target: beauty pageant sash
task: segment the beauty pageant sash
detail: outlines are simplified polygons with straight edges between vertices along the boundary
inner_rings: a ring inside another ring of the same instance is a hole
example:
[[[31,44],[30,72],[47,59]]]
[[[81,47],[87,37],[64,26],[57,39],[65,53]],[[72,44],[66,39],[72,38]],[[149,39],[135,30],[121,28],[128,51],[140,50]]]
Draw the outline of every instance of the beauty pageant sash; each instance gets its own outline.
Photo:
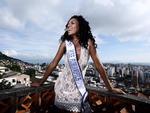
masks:
[[[81,113],[92,113],[92,110],[89,103],[87,98],[88,94],[88,92],[87,92],[85,87],[83,78],[81,69],[80,68],[79,64],[77,60],[76,53],[74,45],[71,41],[66,41],[67,57],[70,68],[74,79],[77,87],[79,91],[80,92],[82,97],[82,101],[81,106],[82,106]]]
[[[71,41],[66,41],[67,56],[68,61],[72,74],[78,89],[82,96],[82,101],[84,104],[84,100],[85,101],[88,94],[85,87],[83,78],[82,73],[82,72],[79,65],[77,60],[76,53],[74,45]]]

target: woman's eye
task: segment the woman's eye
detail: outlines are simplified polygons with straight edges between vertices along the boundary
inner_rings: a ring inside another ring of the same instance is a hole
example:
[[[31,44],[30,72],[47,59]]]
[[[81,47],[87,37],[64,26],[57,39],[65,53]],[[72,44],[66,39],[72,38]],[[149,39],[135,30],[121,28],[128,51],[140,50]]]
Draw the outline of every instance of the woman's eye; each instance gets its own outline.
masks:
[[[67,27],[67,28],[71,25],[75,24],[76,23],[72,21],[72,22],[69,23]]]
[[[71,22],[71,24],[74,24],[76,22]]]

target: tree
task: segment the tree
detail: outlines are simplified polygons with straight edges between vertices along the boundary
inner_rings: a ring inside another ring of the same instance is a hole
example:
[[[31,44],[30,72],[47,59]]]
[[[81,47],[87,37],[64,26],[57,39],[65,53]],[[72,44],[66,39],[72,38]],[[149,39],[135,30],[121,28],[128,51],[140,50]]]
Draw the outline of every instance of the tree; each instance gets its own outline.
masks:
[[[24,74],[30,75],[30,77],[36,76],[35,75],[35,69],[31,68],[29,68],[25,70]]]
[[[21,69],[19,65],[15,64],[13,64],[10,69],[17,72],[21,72]]]
[[[10,70],[18,72],[21,72],[21,70],[20,66],[16,64],[11,64],[13,65],[6,65],[6,68],[7,66]]]

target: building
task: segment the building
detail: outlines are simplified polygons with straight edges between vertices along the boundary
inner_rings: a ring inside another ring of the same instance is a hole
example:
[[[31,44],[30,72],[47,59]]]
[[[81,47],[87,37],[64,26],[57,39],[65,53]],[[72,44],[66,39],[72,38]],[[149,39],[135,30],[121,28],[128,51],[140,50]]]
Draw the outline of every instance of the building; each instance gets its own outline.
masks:
[[[14,86],[19,83],[25,85],[26,86],[30,86],[30,76],[25,74],[20,74],[18,73],[17,75],[11,76],[4,78],[0,79],[0,81],[1,83],[3,79],[4,79],[11,83],[12,86]]]
[[[6,67],[1,67],[0,65],[0,75],[3,75],[6,71],[10,70]]]

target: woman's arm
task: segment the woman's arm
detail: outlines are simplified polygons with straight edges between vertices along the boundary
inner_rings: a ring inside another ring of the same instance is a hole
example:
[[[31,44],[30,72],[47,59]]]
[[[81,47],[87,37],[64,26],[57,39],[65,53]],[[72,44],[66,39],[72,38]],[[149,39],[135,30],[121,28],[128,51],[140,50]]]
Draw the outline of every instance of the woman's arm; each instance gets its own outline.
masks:
[[[91,40],[89,40],[88,44],[89,42],[89,53],[93,61],[98,72],[100,73],[101,77],[103,80],[108,90],[116,93],[124,93],[121,89],[115,88],[113,88],[111,84],[110,83],[110,82],[108,78],[105,70],[98,57],[95,46]]]
[[[106,72],[98,57],[96,49],[94,45],[90,39],[89,41],[89,53],[93,61],[98,72],[100,73],[101,77],[103,80],[108,90],[112,90],[112,87],[107,77]]]
[[[62,42],[60,45],[58,50],[54,58],[50,64],[48,66],[44,74],[44,76],[42,80],[37,84],[38,83],[33,83],[32,86],[38,86],[44,83],[47,79],[49,75],[50,75],[57,65],[62,57],[64,53],[66,48],[65,47],[65,42]]]

